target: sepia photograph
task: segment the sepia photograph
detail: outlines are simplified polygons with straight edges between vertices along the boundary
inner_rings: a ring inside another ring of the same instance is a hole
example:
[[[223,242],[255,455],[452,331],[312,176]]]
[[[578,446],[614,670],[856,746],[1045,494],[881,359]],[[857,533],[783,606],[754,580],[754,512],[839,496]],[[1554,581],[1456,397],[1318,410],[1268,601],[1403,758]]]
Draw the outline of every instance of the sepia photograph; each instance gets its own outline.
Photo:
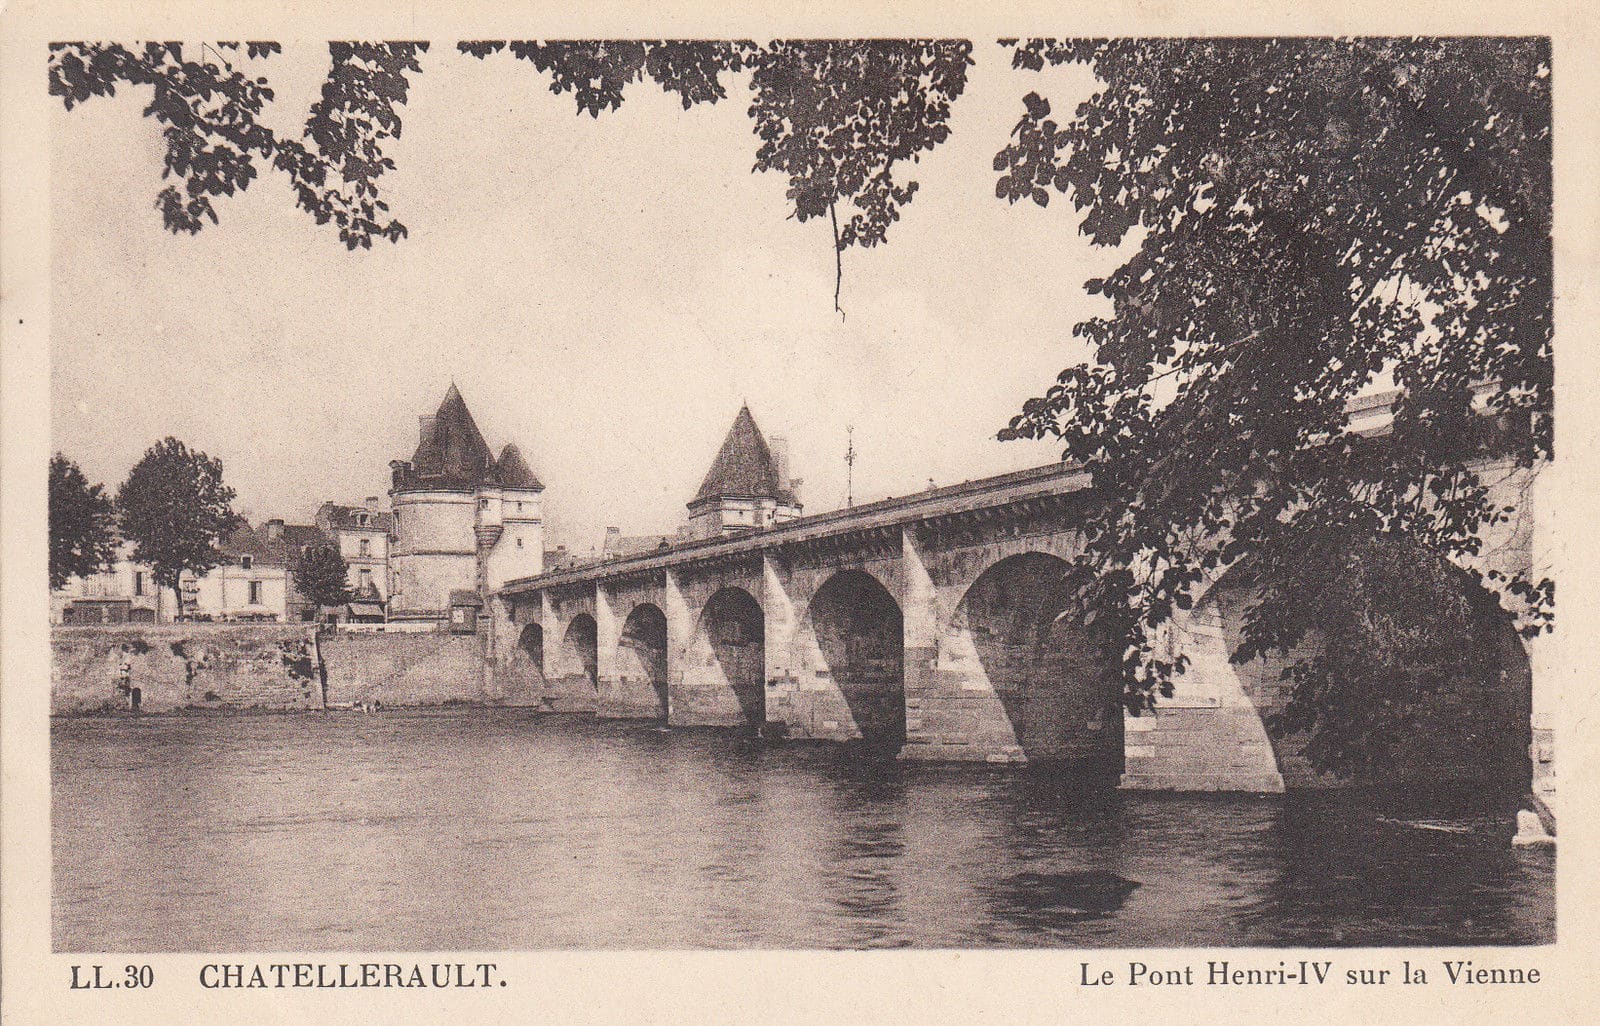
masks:
[[[1256,31],[1182,20],[1012,18],[1013,35],[930,19],[819,20],[589,18],[225,19],[8,20],[5,75],[7,161],[4,378],[7,1013],[285,1021],[350,1021],[359,1005],[430,991],[466,1017],[535,1009],[549,1022],[852,1021],[850,990],[871,995],[876,1021],[1066,1021],[1068,998],[1113,1019],[1204,997],[1368,1018],[1367,1008],[1524,1008],[1529,1023],[1581,1007],[1585,823],[1587,589],[1585,328],[1565,306],[1594,272],[1565,242],[1597,219],[1568,196],[1593,140],[1562,134],[1594,76],[1547,18],[1437,31]]]
[[[53,945],[59,950],[1032,947],[1541,944],[1554,940],[1555,744],[1538,656],[1555,607],[1538,501],[1552,433],[1551,54],[1548,39],[1433,38],[246,41],[67,41],[38,56],[56,110],[52,132],[50,574]]]

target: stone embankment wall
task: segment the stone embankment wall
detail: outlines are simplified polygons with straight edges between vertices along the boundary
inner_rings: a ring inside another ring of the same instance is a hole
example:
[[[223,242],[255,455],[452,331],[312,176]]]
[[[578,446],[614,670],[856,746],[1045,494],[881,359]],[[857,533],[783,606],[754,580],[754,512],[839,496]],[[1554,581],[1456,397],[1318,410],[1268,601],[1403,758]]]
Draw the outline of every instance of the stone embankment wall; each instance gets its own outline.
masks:
[[[480,636],[442,633],[407,634],[338,634],[321,638],[320,649],[327,672],[329,705],[376,700],[387,706],[421,706],[460,703],[521,706],[541,704],[541,696],[531,682],[510,673],[485,673],[484,641]]]
[[[302,625],[145,624],[105,626],[61,626],[52,629],[52,715],[75,715],[126,709],[129,701],[116,690],[119,662],[126,647],[132,685],[141,689],[142,712],[245,709],[271,711],[307,710],[377,700],[390,707],[463,704],[548,706],[541,677],[512,664],[486,672],[482,637],[441,633],[375,634],[322,634]]]
[[[129,660],[131,685],[141,690],[143,712],[168,712],[185,708],[287,710],[321,708],[323,702],[313,632],[304,627],[275,625],[138,625],[53,627],[52,713],[60,716],[127,707],[127,699],[117,693],[118,667],[125,650]]]

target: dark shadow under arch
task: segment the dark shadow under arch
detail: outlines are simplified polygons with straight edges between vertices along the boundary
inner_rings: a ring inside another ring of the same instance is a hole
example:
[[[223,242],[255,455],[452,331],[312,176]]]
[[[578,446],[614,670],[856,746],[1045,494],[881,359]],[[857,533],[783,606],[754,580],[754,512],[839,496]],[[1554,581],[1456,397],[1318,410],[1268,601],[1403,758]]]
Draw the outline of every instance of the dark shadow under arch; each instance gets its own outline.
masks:
[[[543,626],[538,623],[530,623],[525,625],[520,633],[517,644],[518,648],[527,654],[535,669],[542,675],[545,669],[544,648],[544,633]]]
[[[811,600],[808,614],[830,677],[843,696],[864,742],[870,745],[898,749],[906,739],[903,614],[897,602],[877,579],[861,570],[845,570],[828,579]]]
[[[1263,718],[1286,786],[1323,786],[1334,783],[1373,785],[1470,782],[1509,790],[1525,790],[1531,783],[1532,679],[1526,650],[1509,613],[1468,572],[1399,538],[1376,538],[1368,558],[1399,566],[1423,558],[1453,594],[1440,595],[1440,602],[1461,598],[1470,614],[1449,646],[1471,654],[1467,662],[1475,671],[1417,702],[1412,723],[1391,749],[1392,760],[1383,770],[1342,776],[1317,772],[1306,755],[1309,734],[1287,732],[1276,718],[1289,699],[1291,685],[1282,672],[1300,658],[1316,654],[1323,640],[1311,635],[1290,653],[1275,652],[1233,667],[1245,691]],[[1246,615],[1258,596],[1246,564],[1231,569],[1205,595],[1197,612],[1219,618],[1229,656],[1240,647]]]
[[[565,660],[568,666],[579,666],[583,675],[598,693],[597,625],[593,617],[585,612],[574,617],[566,630],[563,643]]]
[[[665,719],[668,715],[667,654],[667,622],[663,610],[651,603],[641,603],[632,610],[624,622],[618,645],[617,673],[625,687],[635,681],[645,684],[657,696],[658,718]]]
[[[1069,603],[1064,584],[1066,562],[1046,553],[1024,553],[1002,559],[984,571],[965,593],[956,611],[955,624],[969,631],[984,673],[1004,707],[1024,755],[1032,763],[1071,763],[1115,777],[1123,770],[1123,690],[1118,668],[1102,659],[1091,636],[1062,615]]]
[[[700,619],[700,628],[725,679],[731,688],[747,725],[760,729],[765,723],[765,656],[764,615],[759,603],[748,592],[736,587],[725,587],[714,594],[705,606]]]

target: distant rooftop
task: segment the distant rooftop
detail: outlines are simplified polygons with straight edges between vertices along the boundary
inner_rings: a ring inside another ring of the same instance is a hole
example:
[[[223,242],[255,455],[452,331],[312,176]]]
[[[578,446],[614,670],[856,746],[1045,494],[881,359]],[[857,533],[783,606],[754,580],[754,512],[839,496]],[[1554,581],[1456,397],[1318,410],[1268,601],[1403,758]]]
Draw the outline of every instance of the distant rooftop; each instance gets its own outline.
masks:
[[[543,487],[515,445],[507,444],[496,461],[456,385],[452,383],[435,414],[420,418],[418,445],[410,462],[398,461],[392,463],[394,489],[426,489],[471,491],[484,484],[539,490]]]
[[[788,481],[782,481],[770,449],[746,404],[741,407],[698,491],[691,508],[723,497],[773,498],[785,503],[797,504]]]

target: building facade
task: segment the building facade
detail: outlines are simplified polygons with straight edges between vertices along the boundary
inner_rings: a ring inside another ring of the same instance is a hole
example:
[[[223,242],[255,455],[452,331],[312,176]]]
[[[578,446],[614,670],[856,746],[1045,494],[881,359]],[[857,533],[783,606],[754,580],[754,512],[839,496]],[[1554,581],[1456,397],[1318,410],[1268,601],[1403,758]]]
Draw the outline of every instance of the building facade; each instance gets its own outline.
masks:
[[[255,529],[247,525],[237,529],[222,543],[223,562],[203,575],[184,574],[180,581],[186,617],[216,620],[261,620],[279,622],[314,621],[318,610],[294,588],[292,569],[295,559],[309,548],[332,544],[331,540],[313,525],[290,525],[279,519],[271,519]]]
[[[174,608],[173,594],[157,587],[151,567],[132,562],[132,544],[124,543],[119,548],[118,557],[109,570],[83,577],[72,577],[63,588],[51,590],[50,620],[52,624],[144,622],[166,622],[172,619]]]
[[[410,461],[392,460],[389,619],[447,619],[451,617],[452,593],[484,594],[511,579],[538,574],[543,568],[542,486],[514,444],[507,444],[495,458],[453,383],[435,415],[420,417],[418,445]]]

